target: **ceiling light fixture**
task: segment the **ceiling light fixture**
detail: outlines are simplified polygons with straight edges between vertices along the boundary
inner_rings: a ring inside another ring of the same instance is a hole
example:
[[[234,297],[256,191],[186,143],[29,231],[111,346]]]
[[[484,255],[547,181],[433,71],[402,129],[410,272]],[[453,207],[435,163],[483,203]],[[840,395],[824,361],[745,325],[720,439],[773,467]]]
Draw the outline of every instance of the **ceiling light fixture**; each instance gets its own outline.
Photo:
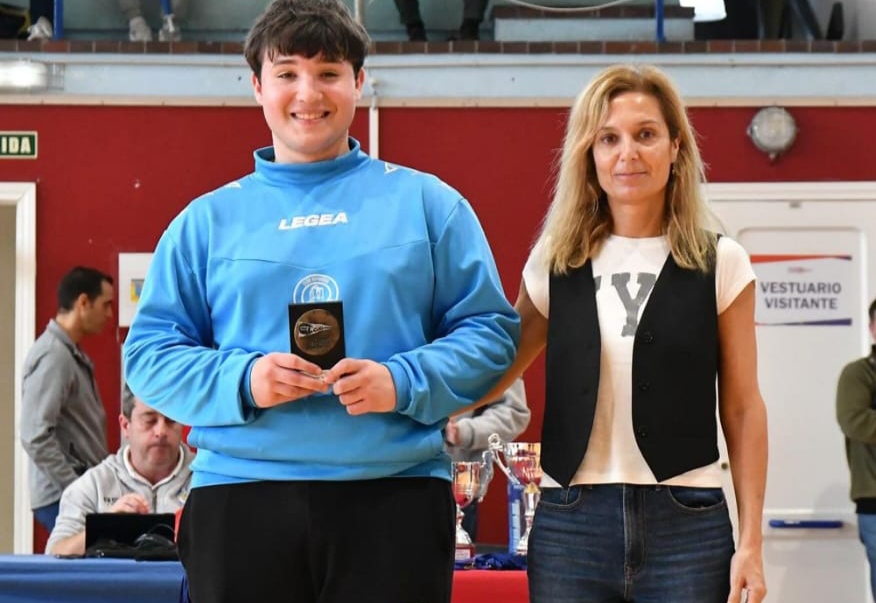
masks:
[[[39,62],[19,59],[17,60],[0,60],[0,91],[31,91],[44,90],[49,87],[50,77],[48,64]]]

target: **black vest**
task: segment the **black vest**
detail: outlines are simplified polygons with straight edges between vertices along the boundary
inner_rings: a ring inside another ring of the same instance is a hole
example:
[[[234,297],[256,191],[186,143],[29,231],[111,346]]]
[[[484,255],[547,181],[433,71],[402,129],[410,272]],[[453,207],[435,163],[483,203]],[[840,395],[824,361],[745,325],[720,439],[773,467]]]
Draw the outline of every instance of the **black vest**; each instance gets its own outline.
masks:
[[[717,307],[714,269],[709,274],[680,268],[669,254],[641,316],[634,339],[632,375],[632,410],[635,438],[644,458],[659,482],[717,460],[716,381],[718,362]],[[585,455],[593,423],[599,382],[601,345],[592,268],[589,259],[585,265],[564,275],[549,275],[549,312],[546,361],[546,395],[542,437],[542,465],[548,474],[566,488]],[[601,286],[611,286],[605,278]]]

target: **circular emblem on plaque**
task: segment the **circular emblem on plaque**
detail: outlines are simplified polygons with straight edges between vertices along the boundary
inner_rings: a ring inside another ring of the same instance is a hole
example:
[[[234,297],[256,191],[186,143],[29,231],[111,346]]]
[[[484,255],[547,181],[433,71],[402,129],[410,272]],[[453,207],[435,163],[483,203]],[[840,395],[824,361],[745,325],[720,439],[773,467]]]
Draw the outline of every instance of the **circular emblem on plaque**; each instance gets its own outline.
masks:
[[[312,309],[302,314],[294,326],[294,336],[295,342],[299,349],[312,356],[321,356],[331,351],[339,341],[341,330],[337,318],[329,311],[322,309]]]

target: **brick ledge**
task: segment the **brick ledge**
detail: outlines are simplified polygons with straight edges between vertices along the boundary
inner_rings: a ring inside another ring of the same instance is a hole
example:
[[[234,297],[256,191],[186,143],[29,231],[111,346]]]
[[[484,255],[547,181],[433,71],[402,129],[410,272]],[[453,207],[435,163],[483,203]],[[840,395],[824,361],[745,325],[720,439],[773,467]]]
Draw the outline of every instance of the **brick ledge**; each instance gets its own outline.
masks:
[[[850,41],[804,40],[730,40],[686,41],[658,43],[654,41],[581,41],[539,42],[482,40],[478,41],[452,41],[418,42],[376,41],[371,44],[371,55],[404,55],[469,53],[492,54],[575,54],[598,55],[631,54],[721,54],[744,53],[876,53],[876,40]],[[62,40],[32,41],[0,39],[0,52],[95,54],[214,54],[243,56],[243,42],[205,42],[201,41],[153,42]]]

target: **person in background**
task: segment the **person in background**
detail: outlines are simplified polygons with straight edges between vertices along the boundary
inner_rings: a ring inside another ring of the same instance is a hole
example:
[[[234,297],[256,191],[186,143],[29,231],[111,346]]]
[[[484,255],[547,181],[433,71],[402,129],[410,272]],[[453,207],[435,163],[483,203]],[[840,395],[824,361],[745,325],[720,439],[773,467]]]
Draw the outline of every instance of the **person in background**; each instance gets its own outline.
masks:
[[[113,278],[93,268],[79,266],[72,269],[61,280],[57,289],[58,311],[28,352],[23,369],[21,421],[21,443],[30,460],[29,472],[30,500],[36,520],[49,531],[53,528],[62,491],[87,469],[96,465],[108,454],[106,441],[106,416],[94,376],[93,363],[78,345],[83,338],[99,334],[113,317]]]
[[[29,11],[31,24],[28,28],[28,35],[27,40],[31,41],[33,40],[52,39],[54,35],[53,21],[54,5],[54,0],[30,0],[29,5]]]
[[[60,555],[81,555],[85,553],[85,516],[92,513],[175,513],[184,503],[189,491],[191,477],[190,464],[195,454],[182,443],[182,426],[154,410],[133,395],[125,385],[119,423],[125,443],[114,455],[109,456],[98,465],[90,469],[65,489],[60,502],[60,512],[46,546],[46,553]]]
[[[485,13],[489,0],[463,0],[463,17],[458,34],[460,40],[479,40],[479,27],[484,18]],[[406,27],[409,41],[426,41],[426,29],[420,13],[419,0],[394,0],[402,22]]]
[[[483,452],[489,448],[489,436],[497,433],[503,442],[511,442],[525,430],[529,423],[531,415],[527,402],[523,379],[517,379],[496,402],[452,417],[445,428],[445,442],[452,461],[458,462],[462,461],[479,462],[483,460]],[[464,516],[462,525],[473,541],[477,543],[478,503],[476,499],[463,509]]]
[[[191,490],[180,520],[178,544],[193,601],[217,603],[247,601],[450,602],[455,550],[455,507],[443,434],[448,417],[484,395],[510,366],[517,346],[518,318],[505,295],[487,240],[469,202],[434,176],[372,158],[349,133],[365,80],[368,35],[341,0],[274,0],[253,24],[244,47],[256,101],[261,105],[274,145],[255,151],[255,171],[190,203],[170,224],[157,245],[124,347],[126,378],[133,392],[161,413],[192,427],[187,440],[197,450]]]
[[[188,0],[173,0],[169,2],[165,0],[161,1],[162,9],[162,23],[158,30],[159,41],[181,41],[181,33],[178,22],[185,17],[188,6]],[[129,40],[137,42],[147,42],[153,40],[153,32],[149,24],[143,16],[141,0],[118,0],[120,10],[129,23]]]
[[[705,172],[679,91],[662,71],[647,65],[614,65],[596,74],[575,101],[569,116],[554,196],[541,232],[525,266],[516,306],[521,316],[521,340],[514,366],[482,401],[488,401],[520,373],[546,348],[546,397],[541,444],[542,492],[529,542],[528,565],[530,600],[534,603],[565,601],[670,601],[680,603],[759,603],[765,596],[762,549],[762,517],[767,461],[766,409],[758,386],[754,313],[756,279],[747,254],[739,244],[710,230],[714,223],[700,191]],[[738,542],[736,549],[718,462],[718,414],[726,441],[738,510]]]
[[[876,598],[876,345],[872,345],[869,355],[851,362],[844,367],[838,379],[836,402],[836,414],[838,423],[845,437],[846,456],[850,472],[850,497],[855,504],[858,522],[859,537],[865,548],[870,570],[871,593]],[[868,308],[869,330],[872,338],[876,342],[876,298]]]

